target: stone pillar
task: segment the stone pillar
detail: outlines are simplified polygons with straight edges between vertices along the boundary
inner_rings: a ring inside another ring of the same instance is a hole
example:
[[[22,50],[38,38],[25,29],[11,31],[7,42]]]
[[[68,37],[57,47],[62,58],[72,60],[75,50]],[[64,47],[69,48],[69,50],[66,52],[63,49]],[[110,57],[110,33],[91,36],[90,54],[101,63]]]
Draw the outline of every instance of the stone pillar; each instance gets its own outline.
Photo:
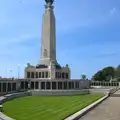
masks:
[[[106,81],[105,83],[105,88],[106,86]]]
[[[12,91],[12,83],[10,83],[11,89],[11,93]]]
[[[31,77],[31,71],[30,73],[30,79]]]
[[[45,91],[46,89],[46,80],[45,82]]]
[[[36,77],[36,70],[34,73],[34,80]]]
[[[16,90],[19,91],[20,91],[20,81],[17,81],[16,84]]]
[[[64,82],[62,82],[62,91],[64,88]]]
[[[50,81],[50,88],[52,91],[52,81]]]
[[[25,90],[25,82],[23,80],[23,90]]]
[[[11,90],[13,93],[12,86],[13,88],[13,83],[11,83]]]
[[[81,89],[81,82],[79,80],[79,89]]]
[[[9,82],[10,91],[8,92],[11,92],[11,83]]]
[[[76,81],[74,81],[74,89],[76,89],[76,85],[75,87],[76,84]]]
[[[61,73],[57,72],[57,79],[59,80],[60,79],[59,74]]]
[[[39,90],[41,90],[41,81],[39,81]]]
[[[56,82],[56,90],[58,90],[58,82]]]
[[[101,86],[101,82],[99,82],[99,86]]]
[[[34,91],[36,89],[35,86],[35,81],[34,84]]]
[[[69,89],[69,82],[67,80],[67,89]]]
[[[48,70],[48,80],[50,77],[50,70]]]
[[[7,90],[8,84],[6,81],[6,94],[8,91]]]
[[[61,72],[59,72],[59,79],[61,79]]]
[[[8,94],[8,82],[6,82],[6,91]],[[3,86],[4,85],[0,86],[3,87]]]
[[[120,81],[119,83],[119,88],[120,86]]]

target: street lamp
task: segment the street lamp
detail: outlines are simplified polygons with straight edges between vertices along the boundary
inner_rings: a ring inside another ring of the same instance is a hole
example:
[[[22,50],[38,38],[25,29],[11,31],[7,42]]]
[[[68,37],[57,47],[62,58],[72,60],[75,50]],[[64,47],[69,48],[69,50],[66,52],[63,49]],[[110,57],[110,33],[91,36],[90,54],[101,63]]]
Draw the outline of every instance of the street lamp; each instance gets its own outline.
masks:
[[[12,70],[9,70],[10,74],[10,78],[12,78]]]
[[[7,69],[5,69],[5,78],[7,78]]]

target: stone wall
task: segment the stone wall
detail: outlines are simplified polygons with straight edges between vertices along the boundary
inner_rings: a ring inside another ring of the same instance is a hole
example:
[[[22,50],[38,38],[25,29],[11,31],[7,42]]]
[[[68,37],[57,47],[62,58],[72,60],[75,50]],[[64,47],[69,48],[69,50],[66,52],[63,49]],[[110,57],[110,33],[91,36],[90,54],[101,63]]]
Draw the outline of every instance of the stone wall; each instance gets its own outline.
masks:
[[[8,94],[0,97],[0,104],[2,104],[6,101],[11,100],[17,98],[31,95],[32,94],[28,91],[29,92],[24,92],[14,93]]]
[[[30,87],[31,90],[74,90],[87,89],[91,86],[89,86],[89,81],[79,80],[68,80],[70,81],[66,80],[40,80],[34,79],[36,80],[31,80],[30,83],[31,86]]]
[[[89,94],[89,90],[85,89],[81,90],[55,90],[49,91],[51,90],[47,90],[43,91],[45,90],[41,91],[34,91],[36,90],[31,91],[31,95],[34,96],[39,96],[37,95],[44,96],[64,96],[75,95],[88,94]]]
[[[46,80],[33,79],[27,80],[29,79],[22,79],[20,80],[0,80],[0,95],[2,95],[18,92],[22,92],[30,90],[40,90],[38,91],[45,90],[75,90],[88,89],[90,86],[90,81],[86,80],[48,80],[50,79]]]
[[[14,93],[5,95],[0,97],[0,120],[15,120],[11,118],[2,113],[2,112],[4,109],[2,106],[3,103],[9,100],[11,100],[17,98],[31,95],[30,92],[22,92],[18,93]]]
[[[77,90],[93,88],[104,88],[119,87],[120,82],[100,82],[85,80],[74,80],[76,79],[68,80],[51,80],[47,79],[43,80],[37,79],[22,79],[18,80],[0,80],[0,95],[2,95],[18,92],[22,92],[30,90],[39,90],[37,91],[46,90]]]

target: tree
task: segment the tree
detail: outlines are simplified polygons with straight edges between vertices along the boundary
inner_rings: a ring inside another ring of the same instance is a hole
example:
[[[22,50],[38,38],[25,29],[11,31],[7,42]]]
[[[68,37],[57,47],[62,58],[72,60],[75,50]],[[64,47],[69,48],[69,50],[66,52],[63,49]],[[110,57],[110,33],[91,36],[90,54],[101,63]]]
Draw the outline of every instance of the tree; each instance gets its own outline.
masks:
[[[83,80],[86,80],[87,76],[84,74],[81,75],[81,76]]]
[[[104,81],[103,72],[101,70],[97,72],[92,78],[94,81]]]
[[[115,70],[115,77],[118,79],[120,79],[120,64]]]
[[[115,68],[113,67],[110,66],[106,67],[99,71],[94,75],[92,79],[96,81],[109,81],[112,79],[110,78],[115,78]]]
[[[104,77],[108,77],[108,76],[112,78],[116,77],[115,76],[115,68],[110,66],[108,67],[106,67],[102,70],[103,72]]]

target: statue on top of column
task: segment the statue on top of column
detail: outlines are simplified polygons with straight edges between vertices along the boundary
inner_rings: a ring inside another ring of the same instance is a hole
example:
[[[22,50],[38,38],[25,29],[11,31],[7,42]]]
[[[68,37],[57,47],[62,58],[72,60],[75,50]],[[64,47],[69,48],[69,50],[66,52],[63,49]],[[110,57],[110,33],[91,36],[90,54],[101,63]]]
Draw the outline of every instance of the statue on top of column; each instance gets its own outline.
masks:
[[[50,3],[53,4],[54,0],[45,0],[46,3]]]

